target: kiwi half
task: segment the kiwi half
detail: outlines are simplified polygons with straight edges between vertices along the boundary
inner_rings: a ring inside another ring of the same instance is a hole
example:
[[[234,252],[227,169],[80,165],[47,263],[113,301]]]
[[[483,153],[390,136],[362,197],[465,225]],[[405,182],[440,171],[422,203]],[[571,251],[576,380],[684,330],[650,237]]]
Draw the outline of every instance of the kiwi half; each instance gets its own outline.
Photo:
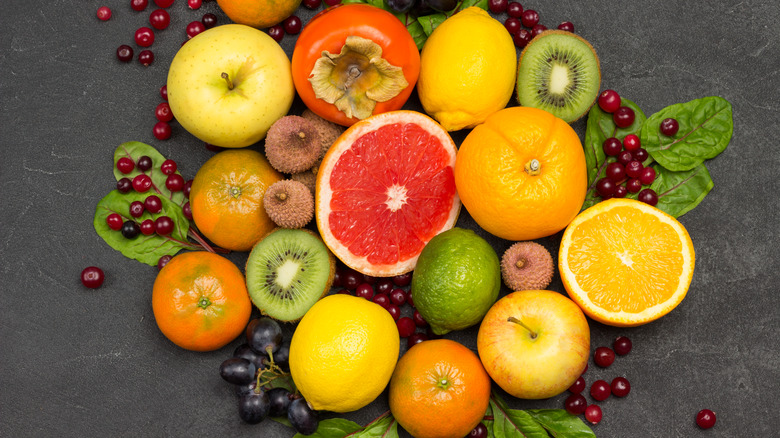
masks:
[[[522,53],[519,61],[517,83],[517,97],[520,105],[543,109],[570,123],[577,120],[587,113],[597,98],[600,88],[601,76],[599,59],[593,47],[584,39],[572,33],[558,30],[551,30],[543,32],[531,40]]]
[[[287,229],[277,228],[260,240],[253,248],[247,260],[246,269],[247,288],[252,302],[263,314],[280,321],[291,322],[299,320],[312,306],[330,290],[335,274],[335,257],[315,233],[307,229]]]

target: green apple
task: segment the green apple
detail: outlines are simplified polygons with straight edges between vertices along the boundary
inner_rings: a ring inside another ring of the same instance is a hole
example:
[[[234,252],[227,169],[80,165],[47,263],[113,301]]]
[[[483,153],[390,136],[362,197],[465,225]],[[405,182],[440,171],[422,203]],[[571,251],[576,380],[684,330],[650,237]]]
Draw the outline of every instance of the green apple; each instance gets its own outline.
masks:
[[[584,314],[574,302],[559,293],[544,290],[514,292],[504,297],[494,304],[483,319],[478,334],[477,343],[480,359],[492,379],[506,392],[516,397],[526,399],[540,399],[552,397],[561,393],[570,387],[586,368],[590,350],[590,330]]]
[[[185,43],[176,54],[170,66],[167,81],[168,100],[176,120],[189,132],[205,142],[222,147],[237,148],[251,145],[263,139],[271,125],[289,112],[295,93],[292,78],[290,60],[277,42],[264,32],[246,25],[227,24],[204,31]]]

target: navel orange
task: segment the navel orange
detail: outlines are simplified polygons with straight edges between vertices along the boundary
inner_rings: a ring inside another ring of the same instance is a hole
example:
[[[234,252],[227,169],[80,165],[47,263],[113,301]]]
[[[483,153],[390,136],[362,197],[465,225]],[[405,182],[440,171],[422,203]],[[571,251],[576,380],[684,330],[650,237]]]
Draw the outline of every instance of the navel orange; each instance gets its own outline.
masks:
[[[488,406],[491,387],[490,379],[477,355],[463,345],[451,340],[440,339],[425,341],[410,348],[398,361],[390,382],[389,398],[390,410],[394,417],[403,428],[416,438],[441,438],[464,437],[482,420]]]
[[[212,351],[223,347],[235,339],[242,333],[249,322],[252,306],[247,290],[243,274],[233,263],[221,256],[203,251],[198,251],[179,254],[172,258],[159,273],[155,281],[152,294],[152,307],[157,324],[162,333],[175,344],[185,349],[197,351]]]
[[[587,189],[587,173],[583,148],[575,131],[564,121],[543,110],[526,107],[510,107],[494,113],[469,133],[459,148],[455,170],[455,179],[458,192],[464,205],[474,220],[487,231],[501,238],[514,241],[532,240],[551,235],[565,228],[581,209]]]
[[[694,248],[687,230],[675,218],[656,208],[635,200],[616,198],[601,202],[579,214],[571,223],[563,234],[559,254],[559,271],[568,294],[582,309],[584,313],[596,321],[615,326],[637,326],[657,319],[671,311],[683,300],[691,283],[695,260]]]
[[[364,274],[375,276],[394,276],[413,270],[419,255],[426,243],[437,234],[454,227],[460,208],[460,202],[456,190],[453,170],[456,158],[456,147],[446,130],[428,116],[415,111],[392,111],[369,117],[354,124],[335,141],[323,159],[317,174],[315,214],[318,228],[325,243],[344,264]]]

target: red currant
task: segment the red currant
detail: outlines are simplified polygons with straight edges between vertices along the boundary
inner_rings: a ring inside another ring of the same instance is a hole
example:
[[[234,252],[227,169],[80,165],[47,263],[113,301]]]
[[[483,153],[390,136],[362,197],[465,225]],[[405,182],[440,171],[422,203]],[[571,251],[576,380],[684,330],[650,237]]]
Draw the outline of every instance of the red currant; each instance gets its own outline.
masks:
[[[638,193],[641,189],[642,185],[640,180],[636,178],[630,178],[626,183],[626,188],[628,192],[633,193]]]
[[[428,326],[428,324],[419,312],[419,311],[415,309],[413,313],[413,317],[412,318],[417,326],[423,328],[427,326]]]
[[[157,9],[152,11],[149,17],[149,21],[152,27],[156,29],[161,30],[165,29],[169,26],[170,22],[170,15],[166,10],[162,9]]]
[[[139,227],[142,234],[147,236],[155,233],[156,229],[155,225],[155,221],[152,219],[146,219],[141,223]]]
[[[201,21],[197,20],[198,21],[193,21],[188,24],[186,28],[186,33],[188,38],[192,38],[206,30],[204,25]]]
[[[513,41],[516,46],[520,48],[526,47],[533,37],[531,34],[531,32],[525,29],[519,29],[513,37]]]
[[[163,100],[168,101],[167,87],[167,83],[166,85],[161,86],[160,91],[160,95]]]
[[[490,11],[495,14],[498,14],[506,12],[508,8],[508,0],[488,0],[488,7]]]
[[[716,421],[716,416],[714,412],[708,409],[703,409],[697,413],[696,418],[696,422],[699,427],[703,429],[707,429],[711,428],[715,425]]]
[[[602,409],[597,405],[593,404],[588,406],[585,410],[585,416],[586,420],[595,425],[599,423],[602,419]]]
[[[182,191],[185,197],[189,198],[190,193],[193,180],[188,180],[185,184]]]
[[[139,53],[138,58],[139,63],[146,67],[152,64],[154,60],[154,53],[150,50],[144,50]]]
[[[630,391],[630,384],[628,380],[624,377],[615,377],[611,383],[611,393],[618,397],[624,397],[628,395]]]
[[[281,25],[274,25],[276,26],[271,26],[268,30],[268,34],[277,42],[281,41],[284,35],[284,27]]]
[[[615,353],[610,348],[606,347],[597,347],[594,353],[594,361],[598,366],[606,368],[610,366],[614,362],[615,358]]]
[[[188,0],[188,7],[191,9],[195,10],[200,8],[202,4],[202,0]]]
[[[399,319],[401,314],[400,307],[394,304],[390,303],[384,308],[390,313],[390,314],[396,322]]]
[[[350,269],[343,275],[342,279],[343,287],[350,290],[355,290],[362,281],[362,275]]]
[[[610,137],[605,140],[602,145],[605,155],[610,156],[617,156],[621,151],[623,147],[619,139],[614,137]]]
[[[410,289],[406,294],[406,298],[407,304],[408,302],[410,306],[414,307],[413,296],[412,292]]]
[[[148,47],[152,45],[154,41],[155,37],[153,30],[147,27],[142,27],[137,29],[135,33],[135,41],[139,46],[144,47]]]
[[[669,136],[673,136],[677,133],[679,129],[679,125],[676,119],[672,118],[667,118],[662,121],[660,126],[660,130],[663,135]]]
[[[410,272],[402,274],[392,277],[392,282],[395,286],[402,287],[408,286],[411,282],[412,278],[412,274],[413,273]]]
[[[586,383],[584,377],[580,376],[568,389],[568,391],[575,394],[579,394],[585,389],[586,385]]]
[[[619,95],[616,91],[611,89],[607,89],[600,94],[598,98],[598,104],[600,108],[604,111],[608,113],[614,113],[621,105],[621,99]]]
[[[175,161],[170,159],[167,159],[161,164],[160,169],[163,174],[168,175],[174,174],[177,170],[177,164]]]
[[[97,18],[101,20],[102,21],[106,21],[110,19],[112,15],[112,12],[110,8],[106,6],[102,6],[97,9]]]
[[[303,0],[302,2],[303,6],[309,9],[316,9],[320,7],[322,2],[322,0]]]
[[[512,1],[507,4],[506,8],[507,16],[515,18],[520,18],[523,16],[524,10],[522,6],[519,2]],[[527,27],[532,27],[531,25]]]
[[[121,229],[123,222],[122,217],[117,213],[110,213],[106,218],[106,222],[110,229],[117,231]]]
[[[131,8],[136,11],[143,11],[148,5],[148,0],[131,0]]]
[[[184,185],[184,181],[183,177],[179,174],[172,174],[167,177],[165,185],[170,191],[175,192],[182,191]]]
[[[628,165],[631,161],[634,161],[634,157],[632,152],[623,150],[619,154],[618,152],[617,158],[618,162],[624,165]]]
[[[159,216],[155,221],[155,226],[157,234],[162,235],[167,235],[173,232],[174,226],[173,220],[167,216]]]
[[[129,209],[129,213],[131,217],[137,218],[143,215],[145,209],[144,205],[145,204],[140,201],[134,201],[130,204]]]
[[[632,156],[638,161],[643,162],[649,157],[649,154],[646,149],[642,148],[640,148],[632,152]]]
[[[143,205],[146,210],[153,214],[159,214],[162,210],[162,201],[158,196],[154,195],[149,195],[144,201]]]
[[[641,146],[641,142],[638,136],[634,134],[629,134],[624,138],[623,143],[624,148],[629,151],[633,151],[639,149]]]
[[[153,134],[156,139],[161,140],[166,140],[170,138],[172,134],[172,129],[170,124],[166,122],[162,121],[158,121],[153,127]]]
[[[543,31],[547,30],[547,27],[543,25],[539,24],[537,24],[531,29],[531,33],[532,37],[535,37],[542,33]]]
[[[407,347],[410,348],[417,344],[429,339],[428,338],[427,335],[423,333],[414,333],[408,337],[407,343]]]
[[[643,167],[642,163],[636,160],[631,160],[625,167],[625,171],[627,176],[631,178],[639,178],[642,173]]]
[[[394,288],[394,285],[391,279],[387,278],[384,278],[379,281],[378,282],[376,286],[377,293],[385,294],[389,294]]]
[[[366,283],[360,283],[355,290],[355,296],[370,300],[374,297],[374,292],[373,288],[370,284]]]
[[[399,333],[400,338],[406,338],[410,336],[414,333],[416,326],[411,318],[407,317],[401,317],[396,323]]]
[[[164,255],[166,256],[163,256],[159,259],[157,264],[158,270],[161,270],[172,258],[172,256],[168,255]]]
[[[605,170],[606,177],[616,183],[623,181],[626,177],[625,166],[618,162],[613,162],[608,164]]]
[[[301,30],[303,25],[301,19],[295,15],[291,15],[291,16],[285,19],[282,24],[284,29],[285,33],[292,35],[298,34]]]
[[[590,394],[592,398],[598,401],[604,401],[610,396],[611,392],[611,387],[606,381],[602,380],[596,380],[592,385],[590,389]]]
[[[406,301],[406,295],[402,289],[395,288],[397,289],[393,289],[389,295],[391,302],[396,305],[399,306],[403,305]]]
[[[182,206],[182,212],[185,217],[189,220],[193,219],[191,207],[189,201]]]
[[[647,188],[639,192],[637,198],[638,200],[647,204],[653,206],[657,205],[658,201],[658,197],[656,193],[653,189]]]
[[[147,175],[143,174],[140,174],[133,178],[132,183],[133,189],[139,193],[143,193],[147,191],[151,188],[152,184],[151,178]]]
[[[373,302],[380,305],[381,306],[386,308],[390,303],[390,300],[388,295],[383,293],[378,293],[380,294],[375,295],[372,299]]]
[[[574,27],[572,22],[566,21],[558,25],[557,29],[569,32],[574,32]]]
[[[480,422],[472,430],[467,436],[467,438],[487,438],[488,434],[488,430],[486,426],[482,423]]]
[[[216,15],[212,13],[205,13],[201,19],[201,21],[206,29],[210,29],[216,26],[218,20]]]
[[[606,199],[614,195],[617,186],[615,182],[607,177],[605,177],[598,180],[596,184],[596,190],[601,197]]]
[[[172,120],[173,116],[170,106],[168,102],[162,102],[155,108],[155,115],[158,120],[164,122],[168,122]]]
[[[527,28],[533,28],[539,22],[540,18],[538,13],[534,10],[526,10],[522,12],[522,24]]]
[[[163,8],[167,8],[171,6],[174,2],[174,0],[154,0],[154,3],[159,7]]]
[[[507,30],[511,35],[515,35],[522,27],[521,21],[517,18],[509,17],[505,20],[504,25]]]
[[[138,169],[143,172],[145,172],[151,169],[153,165],[153,160],[148,156],[141,156],[138,160],[137,165]]]
[[[656,175],[655,169],[651,167],[644,167],[639,177],[640,180],[643,185],[649,185],[653,183],[655,179]]]
[[[128,193],[132,188],[132,183],[130,179],[125,177],[120,179],[117,182],[117,190],[121,193]]]
[[[103,284],[104,280],[104,275],[103,271],[99,267],[91,266],[84,269],[81,273],[81,281],[84,286],[88,288],[94,289],[99,288]]]
[[[341,0],[323,0],[326,5],[329,6],[334,6],[340,4],[341,4]]]
[[[617,185],[615,192],[612,197],[619,198],[624,198],[627,194],[627,189],[625,185]]]
[[[117,49],[116,54],[117,58],[122,62],[130,62],[133,57],[133,50],[131,46],[125,45],[120,45]]]
[[[135,169],[135,165],[132,159],[128,157],[122,157],[117,160],[116,166],[119,171],[124,174],[129,174]]]
[[[613,348],[616,353],[621,356],[626,355],[631,351],[632,347],[632,343],[630,339],[624,336],[620,336],[615,339],[613,344]]]
[[[620,106],[613,114],[613,120],[615,124],[620,128],[625,128],[633,124],[635,119],[635,115],[634,110],[630,108],[625,106]]]
[[[584,413],[586,409],[587,405],[587,401],[583,395],[579,394],[571,394],[565,401],[564,406],[567,412],[572,415],[580,415]]]

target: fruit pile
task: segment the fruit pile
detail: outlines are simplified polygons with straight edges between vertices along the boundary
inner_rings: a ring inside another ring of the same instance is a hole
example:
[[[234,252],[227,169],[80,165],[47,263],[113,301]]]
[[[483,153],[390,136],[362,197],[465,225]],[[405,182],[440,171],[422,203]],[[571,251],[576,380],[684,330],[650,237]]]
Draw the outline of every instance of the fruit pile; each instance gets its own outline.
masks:
[[[583,395],[591,347],[589,320],[627,328],[659,319],[682,302],[692,279],[695,256],[688,232],[676,218],[698,205],[713,185],[704,163],[724,150],[732,134],[731,105],[714,96],[670,106],[647,118],[635,103],[610,89],[601,91],[601,64],[594,47],[567,21],[548,31],[537,11],[508,0],[389,0],[385,2],[324,0],[328,7],[304,25],[295,10],[321,8],[323,0],[217,0],[218,6],[234,23],[217,26],[217,15],[206,14],[186,26],[187,39],[170,64],[167,83],[161,87],[153,134],[159,141],[171,138],[173,120],[216,152],[187,182],[174,162],[142,142],[125,142],[113,153],[116,188],[97,204],[93,227],[108,244],[127,256],[160,269],[153,288],[152,305],[159,331],[175,345],[195,352],[222,349],[244,333],[245,339],[219,367],[221,378],[235,386],[240,419],[254,425],[269,417],[292,426],[299,434],[397,436],[398,424],[418,438],[442,436],[592,436],[589,426],[602,421],[602,409]],[[172,0],[153,0],[158,7],[134,36],[143,65],[152,63],[155,33],[170,26]],[[342,413],[363,409],[389,388],[390,411],[364,426],[338,418],[319,419],[319,411]],[[561,410],[513,410],[490,389],[492,382],[517,399],[546,399],[570,391]],[[630,394],[627,377],[593,381],[588,394],[597,402]],[[631,350],[631,340],[621,335],[610,348],[601,346],[593,351],[594,364],[604,369]],[[534,240],[562,233],[557,264],[566,295],[549,289],[556,265],[549,251]],[[477,354],[442,335],[478,325]],[[80,275],[86,288],[100,288],[105,273],[91,266]],[[456,227],[462,203],[479,228],[472,230]],[[247,252],[245,272],[217,253]],[[486,232],[507,242],[502,259],[483,237]],[[277,44],[285,35],[298,35],[291,57]],[[702,429],[714,425],[714,413],[704,409],[695,419]],[[588,115],[584,143],[570,124]],[[415,90],[425,112],[403,110]],[[130,62],[134,48],[124,44],[116,51],[120,62]],[[306,108],[300,115],[289,113],[296,94]],[[469,130],[458,147],[449,132]],[[285,341],[279,321],[291,324],[292,337]],[[145,11],[148,0],[131,0],[133,10]],[[111,20],[111,9],[100,7],[97,19]],[[203,0],[188,0],[189,9],[200,9]],[[253,308],[263,316],[250,319]]]

